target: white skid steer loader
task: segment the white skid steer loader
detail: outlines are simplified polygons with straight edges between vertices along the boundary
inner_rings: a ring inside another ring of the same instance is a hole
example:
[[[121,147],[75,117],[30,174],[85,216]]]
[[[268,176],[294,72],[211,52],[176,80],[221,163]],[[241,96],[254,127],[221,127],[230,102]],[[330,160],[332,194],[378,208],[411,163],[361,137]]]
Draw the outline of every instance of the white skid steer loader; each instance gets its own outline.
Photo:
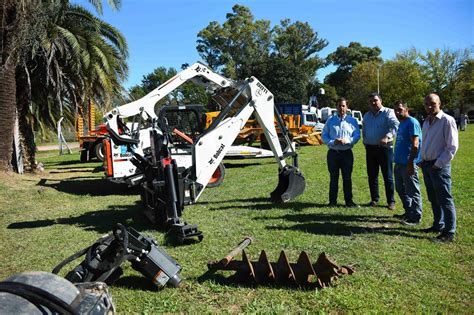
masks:
[[[213,175],[238,134],[253,113],[262,128],[279,167],[279,178],[278,187],[269,195],[272,202],[287,202],[304,192],[305,180],[298,167],[297,153],[292,145],[285,127],[275,106],[272,93],[255,77],[251,77],[242,82],[235,82],[215,73],[202,63],[195,63],[172,78],[142,98],[114,109],[104,116],[110,137],[105,143],[106,161],[106,173],[110,176],[114,176],[122,165],[131,164],[129,176],[138,178],[143,188],[142,197],[145,207],[145,213],[152,221],[168,230],[168,236],[180,243],[196,237],[201,241],[203,236],[196,226],[185,222],[181,218],[184,206],[196,202]],[[209,127],[192,140],[167,121],[165,115],[155,113],[155,104],[188,80],[203,86],[223,108]],[[283,140],[286,146],[280,144],[282,140],[277,134],[274,117],[278,126],[283,132]],[[128,129],[125,119],[135,116]],[[287,165],[285,158],[292,158],[292,165]],[[177,136],[187,140],[177,141]]]

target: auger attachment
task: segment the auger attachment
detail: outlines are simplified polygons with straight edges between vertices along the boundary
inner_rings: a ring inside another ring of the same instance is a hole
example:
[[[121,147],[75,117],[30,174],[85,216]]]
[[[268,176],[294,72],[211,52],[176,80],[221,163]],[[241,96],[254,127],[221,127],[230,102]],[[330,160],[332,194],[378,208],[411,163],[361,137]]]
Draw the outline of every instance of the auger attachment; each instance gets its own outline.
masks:
[[[301,172],[297,168],[293,166],[287,165],[279,173],[279,179],[278,184],[274,191],[271,193],[270,200],[275,203],[285,203],[295,198],[303,193],[305,189],[305,179]]]
[[[251,261],[241,245],[245,242],[245,240],[222,260],[208,263],[208,268],[210,271],[227,270],[237,271],[231,278],[239,283],[262,284],[279,284],[293,286],[315,288],[323,288],[331,285],[341,276],[347,274],[351,274],[355,271],[352,267],[344,266],[339,267],[335,262],[328,258],[324,252],[320,254],[318,260],[312,265],[308,255],[305,251],[301,252],[296,263],[290,263],[286,253],[282,250],[277,262],[270,262],[265,251],[263,249],[258,260],[259,261]],[[242,253],[242,261],[233,260],[233,257],[241,251]]]

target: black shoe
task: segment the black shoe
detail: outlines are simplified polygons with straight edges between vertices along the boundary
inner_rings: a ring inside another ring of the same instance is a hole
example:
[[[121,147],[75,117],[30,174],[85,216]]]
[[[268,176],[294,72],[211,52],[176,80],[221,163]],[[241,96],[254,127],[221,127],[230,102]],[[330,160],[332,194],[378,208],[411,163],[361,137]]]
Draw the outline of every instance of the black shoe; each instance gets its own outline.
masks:
[[[377,201],[371,201],[366,205],[369,207],[376,207],[378,203]]]
[[[350,203],[346,203],[345,207],[348,208],[359,208],[361,207],[357,204],[353,202],[348,202]]]
[[[330,207],[337,207],[337,203],[333,202],[329,202],[327,206]]]
[[[419,224],[420,224],[421,221],[419,220],[412,220],[406,219],[408,220],[402,220],[401,224],[403,225],[410,226],[415,226]]]
[[[397,219],[401,219],[402,220],[407,219],[407,217],[405,213],[403,214],[394,214],[393,217]]]
[[[425,229],[421,229],[420,231],[426,233],[441,233],[442,231],[442,229],[436,228],[432,226],[430,227]]]
[[[395,210],[395,204],[396,203],[392,202],[388,204],[387,207],[389,210]]]
[[[454,238],[454,234],[452,233],[442,233],[436,237],[431,239],[433,242],[440,243],[449,243],[453,242]]]

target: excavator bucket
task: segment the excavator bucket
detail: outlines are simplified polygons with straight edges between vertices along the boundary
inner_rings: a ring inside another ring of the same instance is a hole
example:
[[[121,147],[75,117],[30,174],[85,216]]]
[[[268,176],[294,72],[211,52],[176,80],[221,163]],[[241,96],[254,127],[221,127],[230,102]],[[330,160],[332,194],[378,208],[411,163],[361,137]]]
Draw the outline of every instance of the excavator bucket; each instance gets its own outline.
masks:
[[[287,165],[280,171],[279,176],[279,181],[277,186],[275,190],[271,193],[270,200],[275,203],[285,203],[293,199],[303,193],[305,188],[305,179],[301,172],[295,167]]]

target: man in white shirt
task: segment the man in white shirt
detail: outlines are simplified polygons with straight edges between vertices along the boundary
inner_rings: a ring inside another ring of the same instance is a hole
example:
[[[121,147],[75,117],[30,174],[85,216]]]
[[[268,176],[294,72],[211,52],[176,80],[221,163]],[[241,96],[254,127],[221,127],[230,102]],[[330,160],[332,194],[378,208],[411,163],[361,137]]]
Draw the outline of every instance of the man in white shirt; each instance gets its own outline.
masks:
[[[433,241],[447,243],[453,241],[456,228],[456,211],[453,197],[451,191],[451,161],[454,157],[459,145],[458,140],[458,134],[455,119],[442,111],[440,97],[436,94],[432,93],[425,97],[424,104],[425,109],[428,115],[424,122],[422,130],[423,145],[421,151],[421,165],[429,201],[431,202],[434,219],[433,225],[429,228],[422,230],[425,232],[436,232],[440,233]]]

